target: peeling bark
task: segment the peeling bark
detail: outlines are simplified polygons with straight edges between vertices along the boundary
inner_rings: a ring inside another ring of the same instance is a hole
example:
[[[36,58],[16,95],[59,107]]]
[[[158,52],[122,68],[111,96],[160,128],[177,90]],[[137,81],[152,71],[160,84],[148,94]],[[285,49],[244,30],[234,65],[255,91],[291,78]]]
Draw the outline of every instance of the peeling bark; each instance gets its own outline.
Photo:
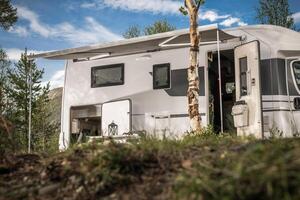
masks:
[[[199,111],[199,89],[198,66],[198,62],[199,46],[200,36],[197,30],[198,26],[197,19],[198,21],[198,11],[199,7],[195,4],[194,0],[185,0],[185,4],[188,10],[190,21],[190,40],[191,44],[190,51],[190,64],[188,70],[188,89],[187,93],[188,101],[188,111],[190,119],[190,124],[192,131],[196,131],[201,129],[201,117]]]

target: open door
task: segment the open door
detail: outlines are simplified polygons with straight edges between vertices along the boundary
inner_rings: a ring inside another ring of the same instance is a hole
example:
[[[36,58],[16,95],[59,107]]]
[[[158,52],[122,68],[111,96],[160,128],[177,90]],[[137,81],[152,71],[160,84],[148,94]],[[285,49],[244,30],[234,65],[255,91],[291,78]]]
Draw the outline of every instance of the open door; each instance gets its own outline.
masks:
[[[235,48],[234,52],[235,56],[235,73],[236,95],[236,102],[233,108],[234,121],[237,131],[238,136],[246,136],[253,135],[258,138],[263,138],[262,120],[262,116],[261,89],[260,70],[259,66],[260,60],[260,47],[259,41],[252,41],[252,42],[241,45]]]
[[[129,100],[119,100],[121,101],[116,101],[105,103],[102,106],[102,116],[101,114],[102,120],[102,132],[103,136],[121,136],[125,133],[127,133],[131,131],[131,101]]]

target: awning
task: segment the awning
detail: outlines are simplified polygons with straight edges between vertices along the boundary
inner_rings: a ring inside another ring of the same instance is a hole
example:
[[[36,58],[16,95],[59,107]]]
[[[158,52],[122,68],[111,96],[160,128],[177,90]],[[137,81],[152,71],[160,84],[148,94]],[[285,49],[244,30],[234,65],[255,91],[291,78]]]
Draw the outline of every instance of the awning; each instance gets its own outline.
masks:
[[[189,46],[190,39],[189,38],[189,29],[183,29],[169,32],[129,39],[94,45],[62,50],[43,53],[34,55],[30,55],[30,58],[43,58],[57,60],[76,59],[85,58],[89,59],[94,57],[98,59],[105,57],[115,56],[126,55],[137,53],[150,52],[175,48],[178,48],[178,46]],[[218,29],[218,24],[212,24],[214,25],[200,26],[198,29],[201,36],[201,41],[200,45],[205,45],[210,44],[217,41],[217,32],[219,32],[219,41],[225,41],[239,37],[231,35],[223,31]]]

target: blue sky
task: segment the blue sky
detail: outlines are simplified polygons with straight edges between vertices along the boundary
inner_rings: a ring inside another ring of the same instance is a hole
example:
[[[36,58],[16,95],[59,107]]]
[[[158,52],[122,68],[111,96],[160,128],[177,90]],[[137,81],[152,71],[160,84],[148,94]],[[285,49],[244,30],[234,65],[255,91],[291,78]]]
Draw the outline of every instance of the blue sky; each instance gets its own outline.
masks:
[[[138,25],[142,27],[146,26],[160,19],[165,19],[178,28],[188,28],[188,18],[181,15],[178,11],[179,6],[182,5],[183,0],[63,0],[12,0],[13,5],[18,8],[19,20],[15,26],[8,31],[0,30],[0,46],[5,49],[12,60],[17,60],[20,56],[20,54],[26,46],[30,52],[37,53],[46,51],[63,49],[104,42],[122,39],[122,35],[130,25]],[[240,26],[257,23],[255,17],[255,9],[258,4],[258,0],[207,0],[201,9],[199,18],[201,25],[215,23],[219,23],[222,28]],[[62,86],[64,71],[64,61],[50,61],[39,59],[37,62],[38,66],[45,69],[44,81],[50,81],[53,87]],[[295,19],[297,27],[300,28],[300,0],[290,0],[290,7]]]

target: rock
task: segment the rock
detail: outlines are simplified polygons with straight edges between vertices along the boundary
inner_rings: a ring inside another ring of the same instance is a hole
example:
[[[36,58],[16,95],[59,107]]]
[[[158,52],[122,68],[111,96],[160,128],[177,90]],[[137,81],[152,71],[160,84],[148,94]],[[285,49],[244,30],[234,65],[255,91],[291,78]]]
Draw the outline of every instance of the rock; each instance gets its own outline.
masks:
[[[39,195],[46,195],[50,193],[55,191],[56,190],[60,187],[60,184],[59,183],[55,183],[55,184],[48,185],[43,187],[44,188],[39,189]]]

